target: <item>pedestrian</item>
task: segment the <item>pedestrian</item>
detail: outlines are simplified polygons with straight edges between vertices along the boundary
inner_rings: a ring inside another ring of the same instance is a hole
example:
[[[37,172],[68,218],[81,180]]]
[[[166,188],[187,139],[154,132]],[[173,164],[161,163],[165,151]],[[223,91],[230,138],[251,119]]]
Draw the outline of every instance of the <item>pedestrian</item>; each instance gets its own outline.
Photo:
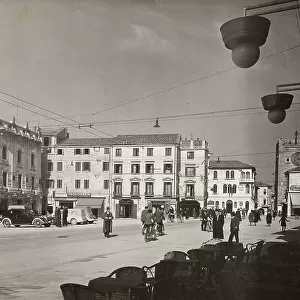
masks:
[[[237,208],[236,215],[241,223],[242,220],[241,215],[239,208],[238,210]]]
[[[253,222],[256,226],[256,223],[254,221],[254,212],[255,211],[251,210],[248,216],[249,224],[251,227]]]
[[[68,224],[67,220],[68,216],[68,209],[65,205],[63,208],[63,226],[67,226]]]
[[[60,207],[58,206],[55,210],[55,224],[57,227],[61,227],[61,216]]]
[[[280,231],[285,232],[286,230],[286,226],[288,221],[289,222],[289,220],[287,220],[285,213],[284,215],[283,213],[279,221],[280,225],[282,228],[282,230]]]
[[[110,233],[112,232],[112,221],[114,217],[113,216],[110,210],[110,207],[107,207],[105,212],[104,213],[102,217],[103,219],[103,230],[104,236],[108,238]]]
[[[254,215],[254,222],[256,227],[256,222],[257,224],[260,218],[260,215],[258,210],[255,210],[253,211]]]
[[[164,234],[164,227],[163,220],[165,220],[164,213],[159,207],[158,207],[156,211],[153,216],[154,220],[157,224],[161,226],[160,229],[161,227],[161,232],[158,233]]]
[[[207,224],[207,220],[208,216],[206,211],[204,209],[202,216],[201,229],[202,231],[206,231]]]
[[[224,217],[222,213],[218,210],[216,210],[213,219],[213,238],[223,239],[224,237],[223,229],[224,223]]]
[[[275,222],[276,215],[276,211],[274,209],[273,211],[273,219]]]
[[[235,213],[236,212],[232,212],[232,216],[230,226],[230,234],[228,242],[232,243],[233,237],[235,237],[236,242],[239,243],[239,223],[240,223],[238,218]]]
[[[266,213],[266,222],[268,226],[270,226],[272,222],[272,216],[271,211],[268,211],[267,215]]]

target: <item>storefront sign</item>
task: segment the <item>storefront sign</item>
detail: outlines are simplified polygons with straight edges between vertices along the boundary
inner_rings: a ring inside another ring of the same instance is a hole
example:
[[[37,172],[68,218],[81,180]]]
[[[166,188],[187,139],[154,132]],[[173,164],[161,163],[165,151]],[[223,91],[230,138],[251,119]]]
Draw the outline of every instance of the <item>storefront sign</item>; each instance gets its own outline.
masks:
[[[68,198],[69,197],[82,198],[87,198],[91,197],[91,193],[67,193]]]
[[[300,191],[300,186],[298,185],[291,185],[290,187],[290,191]]]

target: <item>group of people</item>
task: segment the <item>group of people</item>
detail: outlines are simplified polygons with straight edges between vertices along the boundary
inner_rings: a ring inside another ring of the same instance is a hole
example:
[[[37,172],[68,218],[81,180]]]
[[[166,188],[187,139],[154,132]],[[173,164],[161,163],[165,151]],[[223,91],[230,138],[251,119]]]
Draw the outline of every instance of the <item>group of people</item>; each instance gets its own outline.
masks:
[[[163,222],[165,220],[164,211],[159,207],[157,207],[154,213],[153,213],[152,209],[147,206],[146,206],[144,210],[141,213],[142,230],[142,234],[144,234],[146,229],[152,233],[154,225],[157,224],[161,230],[161,234],[165,234],[165,230]]]
[[[55,209],[55,225],[58,227],[68,226],[68,220],[67,222],[68,214],[68,208],[65,206],[60,206]]]

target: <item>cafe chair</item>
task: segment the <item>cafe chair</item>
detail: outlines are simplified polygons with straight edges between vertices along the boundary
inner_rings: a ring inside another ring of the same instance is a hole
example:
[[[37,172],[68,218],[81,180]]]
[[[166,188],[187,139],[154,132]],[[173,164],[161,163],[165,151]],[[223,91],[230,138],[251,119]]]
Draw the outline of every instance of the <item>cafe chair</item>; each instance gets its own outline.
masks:
[[[212,280],[213,284],[216,288],[217,292],[222,298],[224,300],[245,300],[246,298],[246,285],[251,283],[247,278],[242,275],[238,273],[230,272],[219,272],[214,275],[213,274]]]
[[[133,279],[138,280],[145,281],[147,277],[147,274],[144,269],[139,267],[133,266],[127,266],[125,267],[121,267],[115,270],[110,274],[106,277],[113,277],[123,279]]]
[[[165,261],[166,260],[169,259],[179,261],[184,261],[189,259],[189,257],[187,253],[180,251],[169,251],[171,252],[167,252],[164,256]]]
[[[161,260],[161,261],[157,263],[150,266],[144,266],[143,269],[146,272],[147,276],[147,281],[155,281],[163,279],[168,277],[172,277],[174,275],[176,268],[178,264],[178,261],[172,260]]]
[[[101,294],[84,285],[73,283],[72,283],[61,284],[60,288],[62,292],[64,300],[107,300],[105,294]]]

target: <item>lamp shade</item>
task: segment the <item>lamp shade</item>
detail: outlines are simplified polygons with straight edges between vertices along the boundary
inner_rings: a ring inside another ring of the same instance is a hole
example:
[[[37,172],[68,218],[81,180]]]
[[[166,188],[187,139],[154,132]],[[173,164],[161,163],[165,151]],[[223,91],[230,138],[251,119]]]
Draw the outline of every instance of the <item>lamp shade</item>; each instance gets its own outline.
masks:
[[[293,97],[293,95],[285,93],[278,93],[276,94],[271,94],[264,96],[261,98],[264,109],[268,111],[278,108],[284,110],[289,109],[292,103]]]

